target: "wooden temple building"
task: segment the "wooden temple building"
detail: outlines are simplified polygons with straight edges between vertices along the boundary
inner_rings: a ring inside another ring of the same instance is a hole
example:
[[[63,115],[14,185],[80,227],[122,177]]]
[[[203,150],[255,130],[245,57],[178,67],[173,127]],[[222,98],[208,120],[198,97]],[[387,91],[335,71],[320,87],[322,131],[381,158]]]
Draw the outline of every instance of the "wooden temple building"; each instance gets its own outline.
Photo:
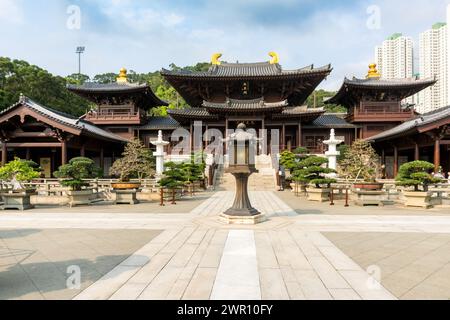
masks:
[[[228,63],[220,61],[221,54],[214,54],[209,70],[200,72],[181,70],[162,70],[161,74],[189,104],[191,108],[169,110],[169,117],[152,117],[149,112],[154,107],[167,106],[166,102],[159,99],[147,84],[128,83],[126,69],[121,69],[117,82],[108,84],[89,83],[79,86],[68,86],[68,90],[92,102],[92,109],[80,118],[61,113],[22,96],[19,102],[0,113],[0,140],[2,165],[16,157],[33,160],[42,166],[46,177],[50,177],[58,166],[77,156],[86,156],[95,160],[107,174],[112,163],[121,153],[126,142],[136,137],[142,140],[147,147],[152,148],[151,141],[157,138],[159,129],[163,131],[165,141],[169,140],[174,130],[183,128],[190,133],[192,147],[194,128],[201,122],[202,134],[209,129],[216,129],[225,137],[243,121],[249,129],[254,129],[263,141],[259,149],[259,155],[270,155],[272,145],[279,145],[279,150],[292,150],[300,146],[308,148],[311,153],[322,154],[327,151],[323,143],[330,136],[330,129],[335,129],[337,137],[349,145],[356,139],[367,139],[373,143],[386,166],[386,177],[393,178],[403,162],[419,159],[435,162],[437,168],[442,165],[444,171],[450,171],[450,134],[448,126],[450,122],[450,107],[423,115],[416,114],[414,106],[404,103],[405,99],[435,83],[435,79],[423,80],[412,79],[392,80],[383,80],[372,64],[366,79],[345,79],[340,91],[327,102],[347,107],[348,114],[328,114],[321,108],[310,108],[304,104],[318,86],[333,71],[330,65],[318,68],[311,66],[293,70],[282,69],[277,53],[270,53],[271,61],[256,63]],[[170,154],[171,150],[179,141],[172,141],[166,151]]]
[[[325,115],[325,109],[312,109],[303,104],[321,82],[333,71],[330,65],[318,68],[310,66],[294,70],[284,70],[279,63],[279,59],[277,53],[270,53],[272,60],[258,63],[226,63],[219,60],[220,54],[214,55],[211,68],[207,72],[177,71],[162,70],[162,75],[180,94],[190,105],[191,109],[179,110],[170,110],[169,115],[183,127],[192,128],[194,121],[203,121],[205,129],[213,128],[221,131],[224,137],[229,130],[234,130],[240,122],[244,122],[249,129],[253,129],[266,141],[267,146],[262,146],[259,150],[270,150],[269,146],[279,145],[281,150],[292,150],[299,146],[307,147],[311,152],[320,153],[324,151],[322,142],[328,138],[331,128],[336,128],[338,136],[342,137],[348,144],[354,140],[356,127],[335,115]],[[275,137],[271,137],[274,129],[281,133]],[[263,137],[265,131],[267,136]]]
[[[450,122],[449,114],[446,108],[427,114],[421,115],[416,113],[413,105],[406,104],[405,99],[435,84],[436,79],[428,79],[418,80],[414,78],[408,79],[383,80],[376,69],[376,64],[371,64],[366,79],[345,79],[341,88],[335,96],[327,102],[342,105],[348,109],[347,121],[359,127],[357,138],[372,141],[386,168],[386,178],[394,178],[397,174],[400,166],[407,162],[415,160],[424,160],[435,163],[436,172],[441,165],[444,170],[450,171],[449,155],[447,126]]]

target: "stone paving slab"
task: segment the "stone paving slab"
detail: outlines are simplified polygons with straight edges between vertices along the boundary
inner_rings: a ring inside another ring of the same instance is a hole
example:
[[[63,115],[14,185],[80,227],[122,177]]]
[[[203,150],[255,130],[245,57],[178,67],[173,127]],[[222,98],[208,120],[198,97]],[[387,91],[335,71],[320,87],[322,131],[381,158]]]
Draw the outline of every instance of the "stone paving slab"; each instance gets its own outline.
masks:
[[[432,296],[431,288],[438,287],[437,293],[445,289],[442,279],[447,276],[446,258],[450,258],[441,242],[450,232],[450,216],[428,215],[422,210],[421,215],[405,216],[393,213],[355,215],[343,214],[330,214],[342,210],[314,204],[317,212],[311,212],[309,208],[312,204],[297,199],[304,211],[295,210],[277,192],[250,192],[250,198],[256,208],[267,215],[269,220],[265,223],[254,226],[231,226],[222,224],[217,216],[232,205],[234,192],[217,192],[200,201],[184,212],[167,214],[155,213],[143,214],[146,206],[142,204],[137,212],[104,212],[102,206],[79,210],[38,212],[32,211],[19,214],[9,212],[0,215],[0,224],[6,228],[17,245],[24,243],[14,235],[24,229],[45,228],[56,232],[52,236],[53,241],[66,241],[64,234],[56,233],[63,227],[78,232],[79,228],[112,232],[117,229],[132,233],[136,230],[164,230],[159,235],[151,239],[119,261],[113,269],[105,263],[97,263],[95,271],[102,277],[78,295],[76,299],[228,299],[304,299],[335,300],[350,299],[395,299],[398,292],[410,286],[409,279],[422,276],[411,270],[406,278],[395,278],[397,268],[412,263],[434,273],[429,283],[421,283],[407,292],[411,295],[417,294],[417,288],[424,288],[425,296]],[[94,235],[90,234],[78,248],[81,252],[92,257],[100,251],[111,254],[116,251],[114,236],[101,238],[95,246],[88,246]],[[376,259],[385,264],[392,278],[381,284],[371,276],[369,268]],[[41,255],[56,255],[59,251],[49,245]],[[45,279],[35,275],[37,282],[51,286]],[[136,239],[131,237],[124,240],[127,245],[135,243]],[[408,243],[418,244],[416,250],[409,250]],[[34,242],[39,243],[41,237],[30,234]],[[428,250],[434,250],[436,255],[422,256]],[[237,267],[243,274],[242,278],[235,277]],[[334,232],[335,238],[324,237],[327,232]],[[28,254],[25,250],[13,254],[18,256]],[[36,293],[35,299],[49,298]],[[70,258],[62,253],[61,260]],[[341,245],[336,245],[336,241],[342,241]],[[395,282],[396,287],[388,285]],[[27,245],[20,248],[31,248]]]

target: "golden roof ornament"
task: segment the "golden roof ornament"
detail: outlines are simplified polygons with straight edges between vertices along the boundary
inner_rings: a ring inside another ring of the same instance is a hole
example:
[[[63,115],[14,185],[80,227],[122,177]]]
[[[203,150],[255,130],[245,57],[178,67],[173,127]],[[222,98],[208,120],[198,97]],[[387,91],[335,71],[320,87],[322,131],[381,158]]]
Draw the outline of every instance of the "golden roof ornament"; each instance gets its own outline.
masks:
[[[217,66],[221,65],[221,61],[219,60],[222,56],[222,54],[220,53],[216,53],[212,55],[211,62],[212,65],[219,65]]]
[[[128,83],[127,74],[127,69],[123,68],[120,70],[119,77],[117,77],[117,83],[119,84],[123,84]]]
[[[374,63],[373,63],[369,65],[369,71],[366,78],[369,79],[379,79],[381,78],[381,74],[379,73],[377,69],[377,65]]]
[[[271,52],[270,51],[269,56],[273,58],[272,59],[270,62],[270,64],[279,64],[280,61],[279,56],[276,52]]]

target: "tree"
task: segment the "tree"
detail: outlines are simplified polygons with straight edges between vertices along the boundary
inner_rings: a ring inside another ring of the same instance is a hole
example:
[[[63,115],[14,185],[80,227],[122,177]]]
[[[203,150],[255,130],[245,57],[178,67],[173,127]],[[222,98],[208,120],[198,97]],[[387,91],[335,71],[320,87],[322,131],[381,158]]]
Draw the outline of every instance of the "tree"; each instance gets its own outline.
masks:
[[[61,166],[58,171],[54,172],[54,176],[61,179],[65,179],[61,183],[62,185],[70,188],[75,191],[80,191],[85,186],[90,185],[82,180],[86,179],[90,179],[97,178],[101,175],[101,169],[96,166],[94,161],[88,158],[82,157],[78,157],[70,160],[68,164]]]
[[[340,162],[340,173],[348,180],[350,179],[355,180],[362,179],[366,182],[375,182],[379,171],[380,164],[378,155],[369,142],[362,140],[356,140],[350,148],[346,150],[343,158]]]
[[[164,165],[166,169],[164,173],[164,177],[159,181],[159,185],[164,188],[166,188],[170,190],[173,190],[183,186],[186,182],[186,178],[185,173],[182,168],[182,164],[177,164],[173,162],[169,162]]]
[[[319,188],[323,185],[327,185],[329,187],[331,184],[336,182],[336,180],[327,178],[324,176],[327,174],[335,173],[335,170],[323,167],[323,165],[328,163],[328,159],[316,156],[310,156],[303,160],[298,164],[298,168],[293,173],[293,180],[295,181],[312,184]]]
[[[88,75],[80,74],[75,73],[77,74],[72,74],[66,77],[66,80],[68,84],[77,85],[82,85],[85,83],[90,81],[90,77]]]
[[[32,161],[22,160],[16,157],[15,160],[8,163],[4,166],[0,168],[0,179],[8,181],[12,184],[14,190],[21,190],[25,189],[23,182],[28,182],[34,179],[39,178],[40,172],[38,165]]]
[[[396,183],[398,186],[413,187],[415,191],[420,191],[419,188],[422,187],[423,191],[428,192],[429,185],[443,182],[442,178],[437,178],[433,177],[431,173],[434,168],[434,164],[424,161],[415,161],[404,164],[400,167],[398,176],[396,178]]]
[[[127,182],[132,178],[136,178],[140,180],[152,177],[155,172],[155,160],[150,150],[138,139],[135,139],[127,144],[121,158],[114,163],[110,170],[111,175],[119,176],[121,182]]]
[[[89,102],[73,94],[67,90],[66,85],[72,81],[58,76],[54,76],[45,70],[21,60],[14,60],[4,57],[0,57],[0,111],[12,105],[18,101],[21,93],[45,105],[53,108],[57,110],[78,116],[82,115],[89,106]]]
[[[326,111],[332,113],[345,113],[348,111],[345,107],[333,104],[325,104],[326,100],[329,98],[333,97],[336,93],[337,92],[331,92],[322,89],[314,91],[314,93],[309,96],[306,103],[310,108],[325,108]]]

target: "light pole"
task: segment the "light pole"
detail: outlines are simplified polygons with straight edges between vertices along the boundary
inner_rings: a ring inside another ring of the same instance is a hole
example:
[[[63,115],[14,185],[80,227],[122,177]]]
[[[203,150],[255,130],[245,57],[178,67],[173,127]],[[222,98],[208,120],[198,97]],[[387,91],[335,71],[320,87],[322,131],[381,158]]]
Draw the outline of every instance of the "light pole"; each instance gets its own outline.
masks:
[[[78,74],[80,78],[81,75],[81,53],[82,55],[85,51],[85,47],[79,46],[81,47],[77,47],[76,52],[77,55],[78,53]]]

